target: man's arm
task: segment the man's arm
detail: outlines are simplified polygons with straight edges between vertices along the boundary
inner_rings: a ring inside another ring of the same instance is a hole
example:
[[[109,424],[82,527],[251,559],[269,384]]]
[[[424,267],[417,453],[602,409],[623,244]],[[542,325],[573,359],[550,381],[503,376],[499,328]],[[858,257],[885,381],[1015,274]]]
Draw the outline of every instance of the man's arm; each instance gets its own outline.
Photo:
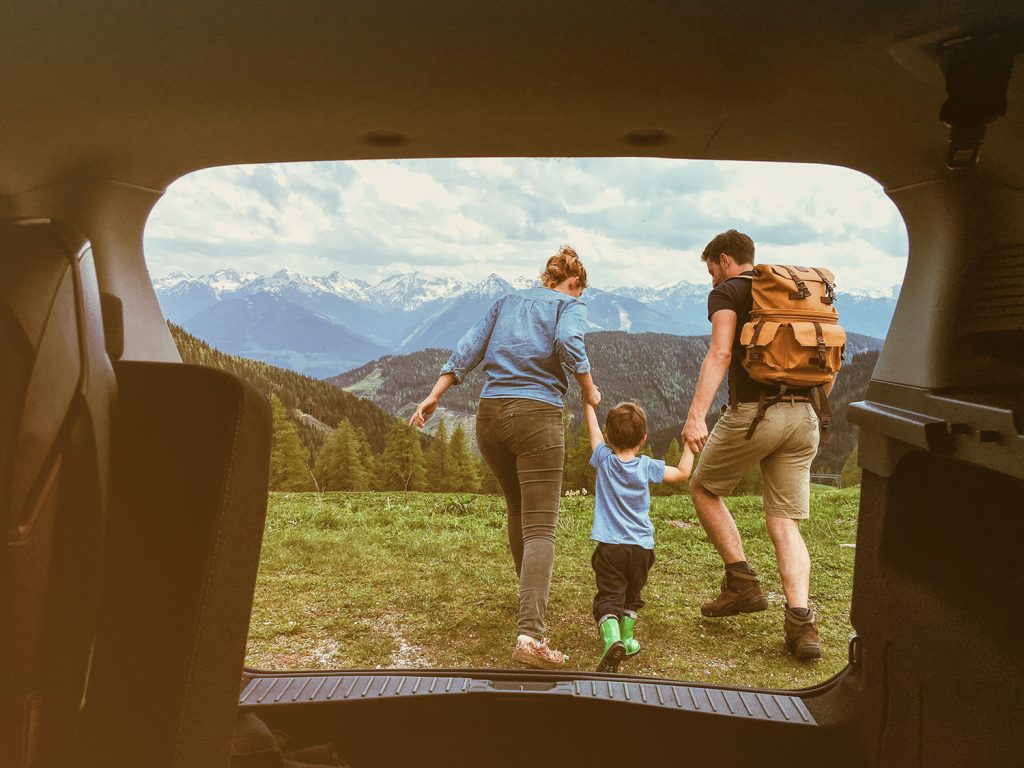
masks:
[[[587,424],[589,435],[591,450],[593,450],[604,441],[595,409],[590,403],[585,401],[584,404],[584,416]]]
[[[703,362],[696,389],[682,434],[682,440],[695,454],[703,448],[708,436],[705,418],[717,392],[728,371],[731,359],[732,348],[737,322],[736,311],[721,308],[712,315],[712,331],[709,350]]]

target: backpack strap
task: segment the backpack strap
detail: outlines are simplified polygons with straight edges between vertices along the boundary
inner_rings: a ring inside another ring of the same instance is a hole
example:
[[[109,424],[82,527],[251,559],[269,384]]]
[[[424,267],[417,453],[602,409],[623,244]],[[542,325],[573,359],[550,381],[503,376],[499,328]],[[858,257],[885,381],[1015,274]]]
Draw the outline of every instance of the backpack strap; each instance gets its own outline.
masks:
[[[817,364],[823,369],[827,369],[827,359],[826,354],[827,348],[825,342],[821,325],[819,322],[813,322],[814,329],[815,327],[817,347]]]
[[[738,398],[736,390],[736,383],[730,374],[728,381],[728,406],[736,406],[738,403]],[[745,279],[752,282],[755,275],[745,274],[741,274],[729,279]],[[760,332],[760,324],[758,324],[753,337],[751,346],[755,343]],[[722,411],[724,414],[725,406],[722,406]]]
[[[786,385],[780,385],[778,394],[767,395],[764,388],[760,389],[758,398],[758,410],[745,435],[745,440],[750,440],[757,427],[765,417],[768,408],[782,401],[787,388]]]
[[[821,438],[821,442],[826,445],[830,443],[829,430],[831,423],[831,413],[826,392],[823,385],[815,387],[809,400],[815,413],[819,419]]]
[[[822,302],[829,305],[833,304],[835,300],[835,284],[831,282],[819,268],[812,268],[813,271],[818,274],[825,286],[825,296],[821,298]]]
[[[771,403],[768,401],[773,398],[767,398],[763,389],[759,391],[758,409],[756,414],[751,422],[745,435],[745,440],[750,440],[755,430],[765,416],[767,409]]]
[[[755,325],[752,337],[750,343],[748,344],[748,348],[752,348],[757,346],[757,343],[765,321],[764,318],[760,318]]]
[[[788,274],[793,282],[797,285],[798,291],[789,293],[789,298],[795,300],[804,299],[809,297],[812,294],[803,281],[790,266],[781,266]]]
[[[821,443],[827,446],[830,442],[829,429],[831,425],[831,413],[826,392],[823,385],[814,388],[807,398],[819,421],[821,436]],[[750,440],[757,427],[765,417],[768,408],[784,400],[787,387],[781,384],[778,394],[767,395],[763,389],[759,393],[758,410],[745,435],[745,440]]]

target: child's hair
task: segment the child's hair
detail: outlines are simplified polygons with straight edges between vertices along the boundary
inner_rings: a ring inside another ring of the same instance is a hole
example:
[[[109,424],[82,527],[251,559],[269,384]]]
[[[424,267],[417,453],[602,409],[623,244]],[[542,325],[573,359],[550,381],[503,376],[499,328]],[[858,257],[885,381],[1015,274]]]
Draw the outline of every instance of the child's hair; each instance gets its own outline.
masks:
[[[625,450],[637,447],[645,437],[647,429],[645,412],[639,404],[631,402],[622,402],[610,410],[606,418],[605,426],[608,440],[612,446],[620,450]]]
[[[548,259],[546,266],[540,277],[542,283],[545,287],[552,288],[566,279],[574,276],[579,278],[581,288],[587,288],[587,272],[575,250],[567,245],[562,245],[559,252]]]

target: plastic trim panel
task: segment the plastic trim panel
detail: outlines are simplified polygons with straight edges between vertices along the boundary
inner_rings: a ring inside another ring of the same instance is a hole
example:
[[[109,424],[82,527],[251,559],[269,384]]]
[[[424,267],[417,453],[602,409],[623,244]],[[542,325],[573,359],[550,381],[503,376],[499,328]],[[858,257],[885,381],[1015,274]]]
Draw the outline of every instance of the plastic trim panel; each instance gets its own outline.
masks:
[[[490,695],[558,695],[680,710],[702,714],[812,726],[818,725],[800,697],[786,694],[736,689],[708,688],[671,683],[589,679],[548,683],[499,681],[466,677],[420,676],[401,674],[383,675],[339,675],[258,677],[250,679],[240,694],[239,705],[246,707],[276,706],[320,702],[439,695],[481,694]]]

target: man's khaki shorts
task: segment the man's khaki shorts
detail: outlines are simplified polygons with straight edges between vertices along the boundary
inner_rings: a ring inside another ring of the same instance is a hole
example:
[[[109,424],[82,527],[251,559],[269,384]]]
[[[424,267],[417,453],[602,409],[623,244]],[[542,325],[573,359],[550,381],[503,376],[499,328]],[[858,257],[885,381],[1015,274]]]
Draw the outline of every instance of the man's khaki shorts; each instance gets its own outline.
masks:
[[[719,496],[728,496],[749,469],[759,461],[761,466],[765,514],[793,519],[808,519],[809,513],[810,470],[819,443],[819,426],[818,419],[809,403],[784,401],[770,407],[749,441],[744,437],[758,409],[758,403],[743,403],[729,407],[714,427],[702,452],[693,479],[710,492]]]

